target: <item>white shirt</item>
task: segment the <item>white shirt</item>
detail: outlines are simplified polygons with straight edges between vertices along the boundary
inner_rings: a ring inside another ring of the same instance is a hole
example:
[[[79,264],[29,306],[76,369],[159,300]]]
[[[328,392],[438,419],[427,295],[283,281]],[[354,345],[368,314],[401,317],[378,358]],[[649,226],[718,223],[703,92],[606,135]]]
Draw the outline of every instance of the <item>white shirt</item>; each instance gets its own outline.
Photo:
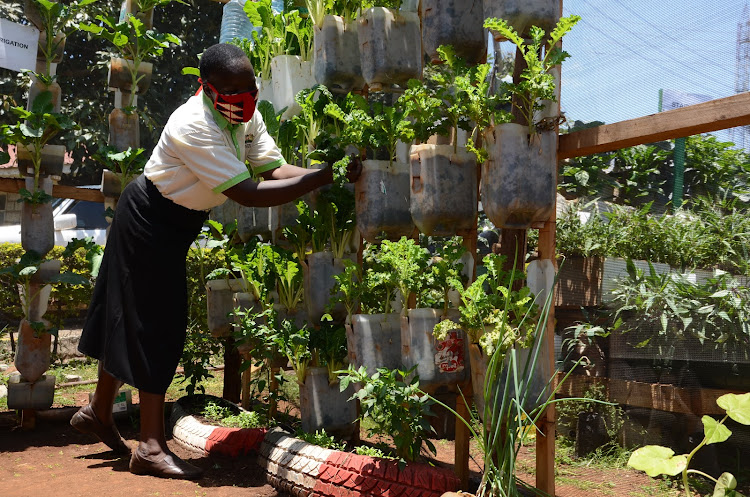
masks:
[[[246,159],[255,175],[281,166],[285,161],[273,138],[269,135],[261,115],[257,110],[249,122],[233,126],[214,109],[209,99],[202,94],[194,96],[172,113],[151,156],[144,169],[144,174],[158,189],[163,195],[178,204],[194,210],[207,210],[223,203],[228,198],[221,192],[251,177],[251,172],[245,164]]]

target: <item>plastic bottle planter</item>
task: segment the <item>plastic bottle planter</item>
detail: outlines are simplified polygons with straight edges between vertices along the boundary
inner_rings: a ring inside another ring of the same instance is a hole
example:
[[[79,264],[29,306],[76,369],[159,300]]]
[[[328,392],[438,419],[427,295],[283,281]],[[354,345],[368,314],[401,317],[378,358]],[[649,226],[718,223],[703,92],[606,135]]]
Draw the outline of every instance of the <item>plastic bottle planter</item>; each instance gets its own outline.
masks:
[[[547,221],[555,208],[556,192],[556,156],[557,136],[554,131],[545,131],[529,137],[527,127],[519,124],[510,123],[498,125],[486,133],[489,160],[483,165],[481,198],[484,210],[491,222],[500,228],[517,229],[525,229],[530,227],[532,223]]]
[[[238,223],[237,228],[239,237],[243,242],[247,242],[252,236],[259,235],[268,238],[270,234],[270,208],[266,207],[250,207],[240,206],[239,211]]]
[[[52,94],[53,112],[59,113],[61,109],[61,88],[57,81],[53,81],[50,85],[48,85],[40,81],[35,77],[31,76],[32,82],[29,89],[29,93],[27,101],[27,110],[31,110],[32,105],[37,96],[44,91],[48,91]]]
[[[486,38],[483,27],[483,9],[482,0],[421,0],[422,42],[425,54],[435,63],[440,62],[436,49],[442,45],[452,45],[456,51],[457,55],[465,59],[469,64],[479,64],[486,54]]]
[[[43,375],[38,381],[34,382],[25,381],[19,374],[10,375],[8,382],[8,388],[7,407],[12,410],[19,409],[27,409],[42,410],[49,409],[52,405],[54,399],[55,375]]]
[[[31,298],[28,308],[28,315],[24,317],[32,322],[41,321],[47,311],[52,288],[48,283],[54,276],[59,275],[62,264],[60,260],[53,259],[41,263],[37,272],[32,276],[27,297],[25,287],[19,284],[18,287],[20,300],[25,307],[26,299]]]
[[[358,367],[365,366],[370,374],[374,374],[377,368],[384,367],[392,369],[401,367],[401,343],[400,316],[397,312],[389,314],[354,314],[352,322],[352,326],[347,328],[347,342],[349,353],[349,363]]]
[[[415,12],[396,11],[382,7],[374,7],[365,11],[359,19],[359,45],[362,74],[371,91],[380,91],[395,84],[403,87],[412,78],[422,78],[422,53],[419,15]]]
[[[233,295],[235,293],[244,291],[242,280],[237,279],[231,280],[222,279],[220,280],[211,280],[206,282],[207,302],[207,318],[209,330],[214,337],[225,337],[230,334],[232,322],[232,318],[230,314],[234,308]]]
[[[307,369],[305,381],[299,388],[300,394],[300,409],[302,430],[308,433],[313,433],[323,428],[328,434],[347,439],[351,438],[357,426],[354,422],[357,417],[357,407],[356,402],[347,400],[354,394],[354,389],[351,384],[344,392],[340,392],[339,383],[329,384],[327,368],[322,367],[312,367]]]
[[[431,236],[449,236],[470,230],[473,226],[478,212],[477,191],[477,168],[475,155],[460,146],[455,154],[452,145],[416,145],[411,147],[410,164],[411,175],[410,208],[412,220],[421,233]]]
[[[238,220],[240,210],[242,206],[238,203],[228,198],[224,203],[212,208],[209,215],[211,219],[225,225]]]
[[[27,381],[32,383],[37,381],[48,369],[50,365],[51,349],[51,334],[44,332],[38,333],[31,327],[31,323],[26,319],[22,319],[18,331],[18,343],[14,363],[22,378]],[[46,329],[51,326],[49,322],[43,320]]]
[[[271,102],[273,104],[275,103],[273,89],[273,81],[269,79],[256,78],[256,85],[258,89],[258,102],[263,101],[263,100]]]
[[[290,320],[294,322],[295,326],[301,329],[304,326],[308,324],[308,316],[307,311],[302,305],[294,309],[287,309],[283,304],[274,304],[273,309],[277,312],[279,320]]]
[[[127,113],[120,108],[116,108],[109,114],[109,144],[120,151],[124,151],[130,148],[137,149],[140,142],[139,117],[137,113]]]
[[[122,190],[122,182],[120,176],[116,173],[107,169],[102,169],[102,181],[100,187],[100,189],[103,195],[108,198],[119,198]]]
[[[61,62],[63,58],[66,40],[66,36],[62,33],[57,33],[53,39],[53,45],[55,48],[54,53],[51,54],[52,58],[50,59],[50,63],[57,64]],[[41,28],[39,36],[39,43],[37,49],[37,59],[46,62],[46,58],[42,50],[46,45],[47,39],[46,30],[42,29]]]
[[[144,29],[148,30],[153,29],[153,8],[143,11],[138,11],[137,5],[137,1],[131,0],[123,0],[120,11],[120,21],[124,21],[128,13],[133,14],[144,24]]]
[[[132,79],[132,71],[134,71],[134,62],[128,59],[112,57],[110,61],[108,76],[108,85],[111,90],[119,90],[127,93],[131,93]],[[137,78],[141,78],[137,84],[136,94],[142,95],[146,92],[149,86],[153,69],[153,64],[146,62],[141,62],[138,67]]]
[[[299,91],[314,86],[315,82],[312,72],[312,61],[303,61],[299,56],[287,55],[282,55],[273,58],[271,62],[271,68],[273,88],[273,99],[274,108],[279,110],[285,107],[288,109],[282,114],[282,119],[286,120],[300,113],[301,109],[295,100],[295,96]]]
[[[53,210],[51,202],[40,204],[30,204],[26,202],[22,202],[21,215],[21,239],[22,247],[27,251],[32,250],[43,256],[47,254],[54,246],[54,229]],[[39,189],[44,190],[47,194],[51,195],[52,191],[52,180],[48,177],[39,179]],[[28,176],[25,180],[25,188],[31,192],[34,192],[34,179]]]
[[[360,89],[364,83],[360,62],[358,34],[356,21],[346,24],[341,16],[325,15],[322,28],[314,27],[314,40],[313,73],[317,83],[330,87],[337,86],[345,90]]]
[[[537,407],[548,397],[548,385],[551,375],[546,358],[540,353],[534,370],[526,368],[531,353],[530,349],[524,349],[518,348],[516,352],[516,362],[518,370],[518,381],[521,386],[522,390],[526,390],[526,399],[523,406],[527,412]],[[483,394],[484,386],[489,358],[481,349],[478,344],[470,343],[469,350],[473,395],[474,403],[480,416],[483,416],[485,404]],[[507,368],[509,353],[507,353],[504,360],[504,368],[502,374],[496,380],[500,386],[499,392],[503,392],[504,386],[509,377]],[[512,396],[515,391],[512,385],[509,391]]]
[[[484,19],[493,18],[505,19],[519,34],[525,35],[530,27],[535,26],[542,28],[548,33],[554,28],[561,15],[559,0],[494,0],[483,2]],[[493,33],[496,40],[500,41],[504,39]]]
[[[397,240],[404,236],[411,236],[414,231],[414,224],[409,210],[410,196],[410,182],[409,167],[407,163],[369,160],[363,162],[363,169],[360,177],[355,184],[355,202],[357,226],[363,238],[371,243],[379,243],[382,239]]]
[[[25,17],[42,33],[45,29],[45,23],[38,5],[34,0],[23,0],[23,12]]]
[[[307,307],[308,317],[316,324],[326,312],[326,308],[332,297],[330,292],[335,283],[334,276],[344,272],[344,267],[342,259],[334,258],[333,253],[328,250],[307,255],[305,264],[303,265],[304,275],[304,299]],[[332,316],[336,322],[342,322],[346,315],[346,311],[342,303],[337,303],[332,312]]]
[[[42,149],[40,165],[40,176],[51,176],[58,180],[63,173],[65,153],[65,146],[61,145],[51,145],[47,144]],[[34,166],[32,160],[32,156],[36,147],[33,145],[26,145],[16,144],[18,167],[20,172],[28,176],[34,176]],[[32,189],[28,190],[33,192],[33,182]]]
[[[464,332],[459,329],[451,331],[447,339],[439,342],[435,340],[432,333],[435,325],[441,320],[442,310],[428,308],[409,309],[407,317],[401,316],[402,361],[404,368],[408,369],[416,365],[421,388],[429,392],[443,386],[461,385],[464,390],[470,377],[469,372],[468,349]],[[453,320],[458,320],[458,310],[450,309],[449,315]]]

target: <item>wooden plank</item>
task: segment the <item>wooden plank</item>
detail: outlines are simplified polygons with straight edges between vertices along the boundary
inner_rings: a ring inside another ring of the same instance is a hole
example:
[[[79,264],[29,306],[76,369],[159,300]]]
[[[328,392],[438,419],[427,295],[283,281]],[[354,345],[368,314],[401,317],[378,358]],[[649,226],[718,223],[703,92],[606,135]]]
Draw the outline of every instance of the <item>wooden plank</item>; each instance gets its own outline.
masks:
[[[555,427],[556,413],[554,403],[547,408],[537,425],[539,431],[536,441],[536,486],[547,495],[555,496]],[[555,249],[556,245],[556,209],[550,218],[539,231],[538,251],[540,259],[551,260],[556,269]],[[547,357],[549,371],[555,371],[554,343],[555,325],[555,306],[551,305],[548,313],[545,336],[546,343],[544,349],[550,352]]]
[[[53,185],[52,196],[58,198],[67,198],[95,202],[104,202],[104,197],[100,190],[63,185]],[[25,187],[24,179],[20,178],[0,178],[0,192],[13,193],[18,193],[20,189]]]
[[[717,398],[728,393],[746,393],[741,391],[716,389],[689,389],[666,384],[654,384],[610,378],[595,378],[578,375],[571,375],[561,387],[557,397],[582,397],[589,387],[596,384],[604,384],[608,393],[608,400],[629,406],[653,409],[676,413],[702,415],[721,415],[725,413],[716,403]],[[557,379],[563,379],[560,374]]]
[[[454,473],[458,478],[460,482],[460,488],[465,491],[469,491],[469,455],[470,433],[468,428],[460,419],[470,420],[469,410],[461,394],[456,395],[456,411],[457,415],[456,420],[454,446]],[[471,389],[464,391],[466,402],[471,402],[472,396]]]
[[[616,123],[583,130],[567,134],[560,135],[558,150],[558,159],[564,159],[611,151],[640,144],[695,135],[739,126],[750,125],[750,91],[736,95]]]

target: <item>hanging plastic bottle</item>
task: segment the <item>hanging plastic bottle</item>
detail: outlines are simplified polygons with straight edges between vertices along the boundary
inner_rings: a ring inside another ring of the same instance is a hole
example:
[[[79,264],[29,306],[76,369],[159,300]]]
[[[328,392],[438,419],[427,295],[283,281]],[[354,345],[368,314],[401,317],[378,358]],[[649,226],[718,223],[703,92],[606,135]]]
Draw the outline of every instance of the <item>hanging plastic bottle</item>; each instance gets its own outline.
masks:
[[[252,32],[254,28],[252,23],[244,10],[244,5],[247,0],[231,0],[223,6],[223,13],[220,31],[220,43],[227,43],[236,38],[252,40]]]

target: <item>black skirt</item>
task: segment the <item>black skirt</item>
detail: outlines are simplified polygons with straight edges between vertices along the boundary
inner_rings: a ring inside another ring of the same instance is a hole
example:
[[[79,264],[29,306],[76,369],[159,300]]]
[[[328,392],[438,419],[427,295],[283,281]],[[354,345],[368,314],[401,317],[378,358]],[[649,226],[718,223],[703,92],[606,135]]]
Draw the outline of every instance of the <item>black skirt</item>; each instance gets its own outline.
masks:
[[[150,181],[142,175],[127,186],[120,197],[105,248],[103,260],[94,290],[78,349],[83,353],[99,360],[106,371],[116,378],[134,387],[149,393],[164,394],[171,383],[184,347],[187,323],[186,257],[188,249],[200,231],[208,213],[185,208],[164,197]]]

